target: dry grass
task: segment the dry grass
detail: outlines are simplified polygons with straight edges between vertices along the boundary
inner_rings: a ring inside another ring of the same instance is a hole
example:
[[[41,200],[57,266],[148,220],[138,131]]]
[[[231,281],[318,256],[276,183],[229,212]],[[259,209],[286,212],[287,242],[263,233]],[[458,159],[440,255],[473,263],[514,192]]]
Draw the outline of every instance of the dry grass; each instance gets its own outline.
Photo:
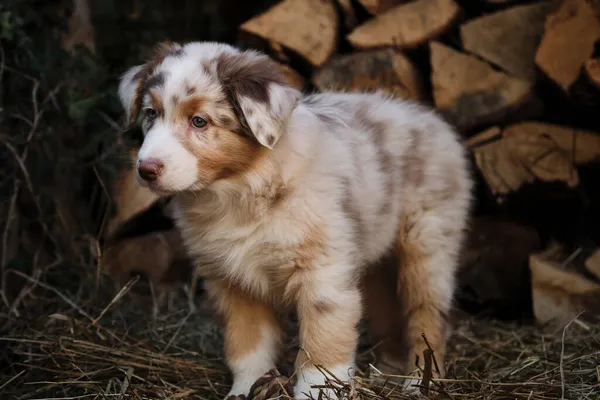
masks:
[[[221,358],[221,333],[204,305],[202,296],[198,296],[196,309],[190,313],[185,296],[175,296],[169,310],[158,311],[148,299],[127,291],[139,283],[132,283],[118,292],[103,278],[95,295],[76,299],[45,283],[29,278],[27,286],[27,294],[21,301],[18,318],[13,313],[2,313],[2,334],[0,341],[4,349],[0,393],[1,399],[198,399],[221,398],[227,392],[230,378]],[[562,329],[544,329],[469,318],[458,321],[451,341],[448,361],[449,375],[446,379],[433,380],[429,397],[455,399],[560,399],[564,390],[564,399],[598,399],[600,395],[600,325],[589,325],[577,321]],[[333,378],[331,384],[345,398],[411,398],[390,380],[386,384],[367,378],[372,357],[372,346],[365,337],[360,350],[359,376],[354,385],[340,385]],[[297,346],[295,338],[290,337],[286,360],[292,360]]]

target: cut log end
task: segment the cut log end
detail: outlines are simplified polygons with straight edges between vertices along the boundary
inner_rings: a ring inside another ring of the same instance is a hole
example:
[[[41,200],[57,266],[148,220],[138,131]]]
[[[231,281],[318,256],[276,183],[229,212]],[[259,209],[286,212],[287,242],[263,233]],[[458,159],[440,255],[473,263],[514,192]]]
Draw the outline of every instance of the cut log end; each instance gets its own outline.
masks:
[[[463,130],[467,130],[487,124],[502,123],[509,114],[519,112],[532,113],[539,112],[534,108],[524,107],[524,105],[535,103],[535,97],[531,90],[531,85],[527,82],[495,70],[488,64],[472,56],[460,52],[433,40],[430,45],[432,73],[431,77],[435,105],[450,121]]]
[[[556,11],[548,16],[545,27],[545,32],[537,51],[535,61],[539,68],[560,87],[567,92],[571,86],[576,80],[584,63],[591,58],[594,50],[594,43],[600,39],[600,21],[591,4],[586,0],[564,0]]]
[[[337,44],[338,16],[333,2],[317,0],[285,0],[261,14],[247,21],[239,27],[242,32],[260,37],[268,42],[277,44],[296,53],[315,66],[320,66],[335,52]]]
[[[452,0],[417,0],[393,8],[367,21],[358,27],[347,36],[348,41],[356,48],[365,49],[389,46],[394,46],[398,48],[413,48],[418,46],[448,30],[458,19],[461,13],[460,7]]]

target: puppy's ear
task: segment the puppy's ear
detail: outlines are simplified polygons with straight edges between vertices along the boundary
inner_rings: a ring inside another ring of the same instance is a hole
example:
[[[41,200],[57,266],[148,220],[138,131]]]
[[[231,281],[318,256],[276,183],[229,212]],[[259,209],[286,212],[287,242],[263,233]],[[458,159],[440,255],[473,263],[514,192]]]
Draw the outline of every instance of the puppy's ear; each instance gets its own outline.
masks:
[[[135,123],[138,117],[141,99],[141,91],[144,69],[145,65],[140,65],[129,68],[122,76],[119,83],[118,92],[121,103],[125,111],[127,125],[130,126]]]
[[[153,53],[146,63],[136,66],[130,68],[121,76],[118,89],[119,98],[126,113],[127,126],[131,126],[137,121],[141,106],[142,99],[146,88],[146,84],[155,73],[157,69],[165,58],[171,56],[179,56],[183,52],[181,44],[166,41],[158,44],[154,49]]]
[[[224,53],[218,59],[216,68],[219,79],[243,129],[250,133],[263,146],[272,149],[280,138],[286,127],[289,119],[301,95],[299,91],[290,86],[276,64],[268,56],[250,50],[239,53]]]

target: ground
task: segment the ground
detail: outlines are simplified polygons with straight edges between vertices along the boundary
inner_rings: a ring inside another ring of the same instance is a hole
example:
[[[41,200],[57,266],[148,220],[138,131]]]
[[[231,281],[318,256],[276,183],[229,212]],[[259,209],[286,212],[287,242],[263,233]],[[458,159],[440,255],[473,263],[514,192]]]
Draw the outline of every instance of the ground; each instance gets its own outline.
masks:
[[[101,277],[97,283],[98,287],[79,291],[79,298],[61,292],[60,288],[30,279],[20,302],[3,312],[0,342],[4,348],[0,381],[0,398],[7,399],[219,399],[229,390],[230,378],[222,360],[221,333],[201,293],[197,296],[192,311],[184,296],[175,297],[170,305],[161,309],[147,299],[115,288],[108,280]],[[576,320],[559,330],[476,318],[464,315],[457,319],[448,354],[448,377],[433,383],[429,398],[460,399],[559,399],[564,394],[564,399],[598,399],[600,395],[600,327]],[[360,371],[354,387],[336,385],[344,396],[352,398],[412,398],[392,384],[374,384],[367,377],[374,344],[365,337],[359,351]],[[286,353],[287,367],[294,356],[296,341],[291,335]],[[290,332],[294,331],[294,323],[290,320]]]

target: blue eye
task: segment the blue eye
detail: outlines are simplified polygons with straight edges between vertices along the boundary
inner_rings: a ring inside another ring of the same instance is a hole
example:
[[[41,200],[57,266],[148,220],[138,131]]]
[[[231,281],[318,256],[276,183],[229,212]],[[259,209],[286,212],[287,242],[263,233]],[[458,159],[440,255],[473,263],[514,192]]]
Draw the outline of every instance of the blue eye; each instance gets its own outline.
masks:
[[[206,126],[207,125],[207,121],[203,118],[198,116],[196,116],[192,118],[192,125],[196,128],[202,128]]]

